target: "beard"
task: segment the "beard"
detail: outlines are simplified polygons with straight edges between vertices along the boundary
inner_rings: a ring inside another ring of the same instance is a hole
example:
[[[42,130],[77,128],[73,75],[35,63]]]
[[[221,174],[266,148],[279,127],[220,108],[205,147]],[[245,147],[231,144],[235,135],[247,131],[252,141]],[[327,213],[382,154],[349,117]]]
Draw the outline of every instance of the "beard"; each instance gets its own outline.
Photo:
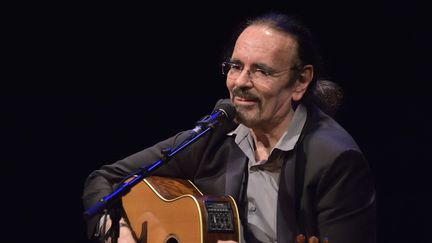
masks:
[[[261,122],[260,116],[261,110],[259,105],[255,105],[257,106],[248,107],[240,106],[235,106],[237,111],[236,118],[237,121],[250,128],[253,127],[258,126]]]
[[[236,120],[241,123],[248,127],[253,127],[258,125],[261,121],[260,117],[262,112],[262,110],[259,96],[249,91],[248,89],[237,88],[232,90],[232,97],[238,97],[243,99],[252,100],[258,103],[248,106],[234,104],[237,112],[236,116]]]

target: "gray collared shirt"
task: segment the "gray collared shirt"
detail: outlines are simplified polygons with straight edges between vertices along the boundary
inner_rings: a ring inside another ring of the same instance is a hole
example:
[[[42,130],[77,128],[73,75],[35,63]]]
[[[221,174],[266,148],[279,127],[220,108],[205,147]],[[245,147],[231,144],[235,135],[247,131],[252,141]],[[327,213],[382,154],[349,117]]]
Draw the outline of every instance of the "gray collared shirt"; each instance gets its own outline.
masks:
[[[257,239],[262,242],[270,243],[277,242],[276,222],[277,218],[276,214],[278,189],[279,185],[279,177],[284,157],[287,152],[292,150],[297,142],[306,120],[307,112],[305,107],[300,104],[295,111],[293,118],[288,127],[271,152],[267,160],[256,161],[255,158],[254,144],[250,129],[241,124],[232,132],[228,135],[235,135],[235,142],[248,158],[248,184],[247,188],[248,210],[248,227]]]

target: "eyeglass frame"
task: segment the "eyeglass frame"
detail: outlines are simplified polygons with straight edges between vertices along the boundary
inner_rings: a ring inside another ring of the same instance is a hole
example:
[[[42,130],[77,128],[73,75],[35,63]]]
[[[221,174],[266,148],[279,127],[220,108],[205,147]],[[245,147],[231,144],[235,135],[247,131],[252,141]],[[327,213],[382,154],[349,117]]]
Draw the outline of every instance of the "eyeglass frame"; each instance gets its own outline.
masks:
[[[267,70],[264,68],[258,67],[256,67],[260,65],[256,65],[251,68],[253,70],[246,70],[248,71],[248,75],[252,81],[253,79],[257,77],[256,72],[261,73],[264,75],[261,77],[258,76],[258,78],[263,79],[268,79],[274,77],[279,77],[281,74],[291,70],[295,70],[297,71],[301,70],[301,66],[300,64],[296,64],[288,69],[279,71],[273,70]],[[239,70],[238,75],[240,75],[244,69],[244,65],[242,65],[238,63],[230,61],[225,61],[221,63],[222,69],[222,74],[225,75],[229,78],[229,73],[232,69],[233,65],[234,66],[238,67]],[[228,67],[227,71],[225,69]],[[233,77],[233,78],[237,78],[238,76],[237,77]]]

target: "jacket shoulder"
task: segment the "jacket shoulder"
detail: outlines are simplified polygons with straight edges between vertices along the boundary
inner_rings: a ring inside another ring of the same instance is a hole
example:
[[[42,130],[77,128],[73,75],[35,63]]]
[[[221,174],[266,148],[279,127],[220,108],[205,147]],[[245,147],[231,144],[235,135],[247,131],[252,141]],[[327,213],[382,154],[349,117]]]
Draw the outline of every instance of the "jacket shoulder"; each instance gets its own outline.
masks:
[[[351,135],[335,120],[318,109],[310,111],[312,112],[310,119],[306,122],[308,123],[303,140],[303,147],[308,163],[312,163],[315,167],[326,167],[331,166],[332,162],[336,160],[340,156],[348,151],[355,154],[362,155],[361,150]]]

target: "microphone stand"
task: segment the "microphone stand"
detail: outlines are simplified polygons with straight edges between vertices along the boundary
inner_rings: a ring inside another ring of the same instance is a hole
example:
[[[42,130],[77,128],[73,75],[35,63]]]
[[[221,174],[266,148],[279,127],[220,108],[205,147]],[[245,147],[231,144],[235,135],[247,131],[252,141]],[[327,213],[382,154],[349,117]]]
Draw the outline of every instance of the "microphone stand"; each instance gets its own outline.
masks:
[[[162,158],[152,164],[144,166],[125,178],[123,181],[133,177],[134,178],[127,182],[121,183],[118,188],[108,195],[99,200],[97,203],[85,211],[84,216],[87,217],[92,217],[103,211],[107,211],[112,206],[123,196],[129,192],[131,188],[147,177],[160,167],[165,164],[176,154],[217,126],[222,123],[222,117],[227,115],[223,110],[218,110],[209,115],[206,116],[197,122],[197,126],[191,131],[191,135],[174,148],[166,148],[161,151],[162,155]],[[112,238],[112,242],[116,242],[119,235],[119,210],[114,209],[110,211],[110,217],[112,217],[112,226],[109,231]]]

